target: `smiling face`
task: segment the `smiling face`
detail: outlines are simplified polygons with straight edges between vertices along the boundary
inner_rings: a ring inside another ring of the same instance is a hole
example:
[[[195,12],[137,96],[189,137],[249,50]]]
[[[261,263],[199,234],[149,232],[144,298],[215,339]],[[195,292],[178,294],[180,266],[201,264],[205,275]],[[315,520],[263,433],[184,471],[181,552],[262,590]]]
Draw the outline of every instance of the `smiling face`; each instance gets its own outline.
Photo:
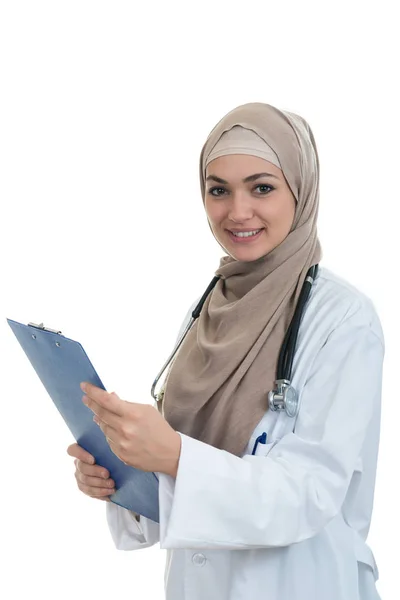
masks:
[[[230,256],[237,260],[246,261],[254,261],[269,253],[286,238],[291,229],[295,213],[296,201],[284,177],[282,170],[267,160],[254,156],[242,154],[233,154],[219,157],[210,162],[206,167],[205,207],[210,225],[217,240]],[[259,232],[255,235],[249,236],[249,232]]]

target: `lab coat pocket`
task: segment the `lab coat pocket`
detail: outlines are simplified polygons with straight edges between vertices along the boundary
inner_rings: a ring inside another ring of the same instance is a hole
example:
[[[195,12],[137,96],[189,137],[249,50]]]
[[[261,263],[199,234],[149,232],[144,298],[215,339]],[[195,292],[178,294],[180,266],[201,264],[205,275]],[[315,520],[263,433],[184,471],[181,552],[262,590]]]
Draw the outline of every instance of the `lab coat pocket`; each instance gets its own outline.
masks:
[[[258,442],[256,449],[254,453],[254,456],[261,456],[266,457],[278,441],[270,441],[272,442],[262,443]]]
[[[259,444],[259,445],[256,451],[256,455],[266,457],[275,445],[277,443],[275,440],[274,442],[270,442],[266,444]]]

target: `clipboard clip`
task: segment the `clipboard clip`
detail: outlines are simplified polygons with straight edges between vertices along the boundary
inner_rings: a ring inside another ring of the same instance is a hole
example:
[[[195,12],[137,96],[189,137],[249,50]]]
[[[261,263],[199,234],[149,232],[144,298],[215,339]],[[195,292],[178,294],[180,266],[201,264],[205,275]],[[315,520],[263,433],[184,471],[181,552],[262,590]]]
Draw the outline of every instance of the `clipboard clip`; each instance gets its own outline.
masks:
[[[58,331],[50,328],[44,327],[44,325],[43,323],[37,324],[30,322],[29,321],[28,326],[29,326],[46,331],[57,334],[62,335],[61,331]]]

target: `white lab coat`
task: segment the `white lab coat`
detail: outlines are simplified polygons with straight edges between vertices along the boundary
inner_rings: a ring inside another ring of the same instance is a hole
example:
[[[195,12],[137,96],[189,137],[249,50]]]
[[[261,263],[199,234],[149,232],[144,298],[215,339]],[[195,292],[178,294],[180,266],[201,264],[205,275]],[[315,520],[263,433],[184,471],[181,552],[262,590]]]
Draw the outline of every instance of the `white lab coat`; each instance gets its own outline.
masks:
[[[107,521],[116,547],[121,550],[135,550],[157,544],[167,551],[165,586],[167,600],[248,600],[261,597],[270,600],[380,600],[375,584],[379,574],[372,551],[365,542],[369,529],[372,510],[379,440],[384,340],[380,322],[371,300],[357,289],[321,266],[301,322],[291,381],[300,394],[300,410],[296,422],[285,414],[268,410],[253,432],[243,457],[238,457],[182,434],[182,446],[177,479],[159,472],[160,525],[142,516],[138,524],[130,511],[112,503],[106,503]],[[267,431],[267,444],[258,444],[256,454],[252,455],[255,439]]]

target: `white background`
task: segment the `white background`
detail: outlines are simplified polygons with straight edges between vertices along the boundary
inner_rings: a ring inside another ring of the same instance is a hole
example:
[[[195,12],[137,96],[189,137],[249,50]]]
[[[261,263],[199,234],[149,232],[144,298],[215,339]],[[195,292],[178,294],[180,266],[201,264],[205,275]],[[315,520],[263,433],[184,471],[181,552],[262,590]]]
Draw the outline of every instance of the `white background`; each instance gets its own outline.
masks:
[[[198,178],[198,157],[209,131],[224,114],[239,104],[260,100],[304,116],[316,136],[321,166],[319,234],[324,254],[322,263],[371,297],[382,320],[386,341],[382,426],[374,511],[369,538],[380,572],[378,587],[383,600],[399,599],[398,564],[399,511],[398,456],[399,400],[396,383],[399,335],[398,298],[398,139],[398,38],[394,2],[227,2],[170,2],[34,1],[2,0],[0,11],[1,228],[0,365],[2,375],[1,464],[1,509],[2,587],[9,600],[30,597],[69,599],[125,597],[145,600],[163,597],[164,552],[155,547],[138,552],[116,552],[106,525],[105,503],[84,496],[76,487],[73,460],[65,451],[73,440],[5,320],[43,322],[82,343],[107,389],[135,402],[151,402],[150,385],[171,349],[187,308],[207,287],[223,253],[209,231],[202,203]]]

